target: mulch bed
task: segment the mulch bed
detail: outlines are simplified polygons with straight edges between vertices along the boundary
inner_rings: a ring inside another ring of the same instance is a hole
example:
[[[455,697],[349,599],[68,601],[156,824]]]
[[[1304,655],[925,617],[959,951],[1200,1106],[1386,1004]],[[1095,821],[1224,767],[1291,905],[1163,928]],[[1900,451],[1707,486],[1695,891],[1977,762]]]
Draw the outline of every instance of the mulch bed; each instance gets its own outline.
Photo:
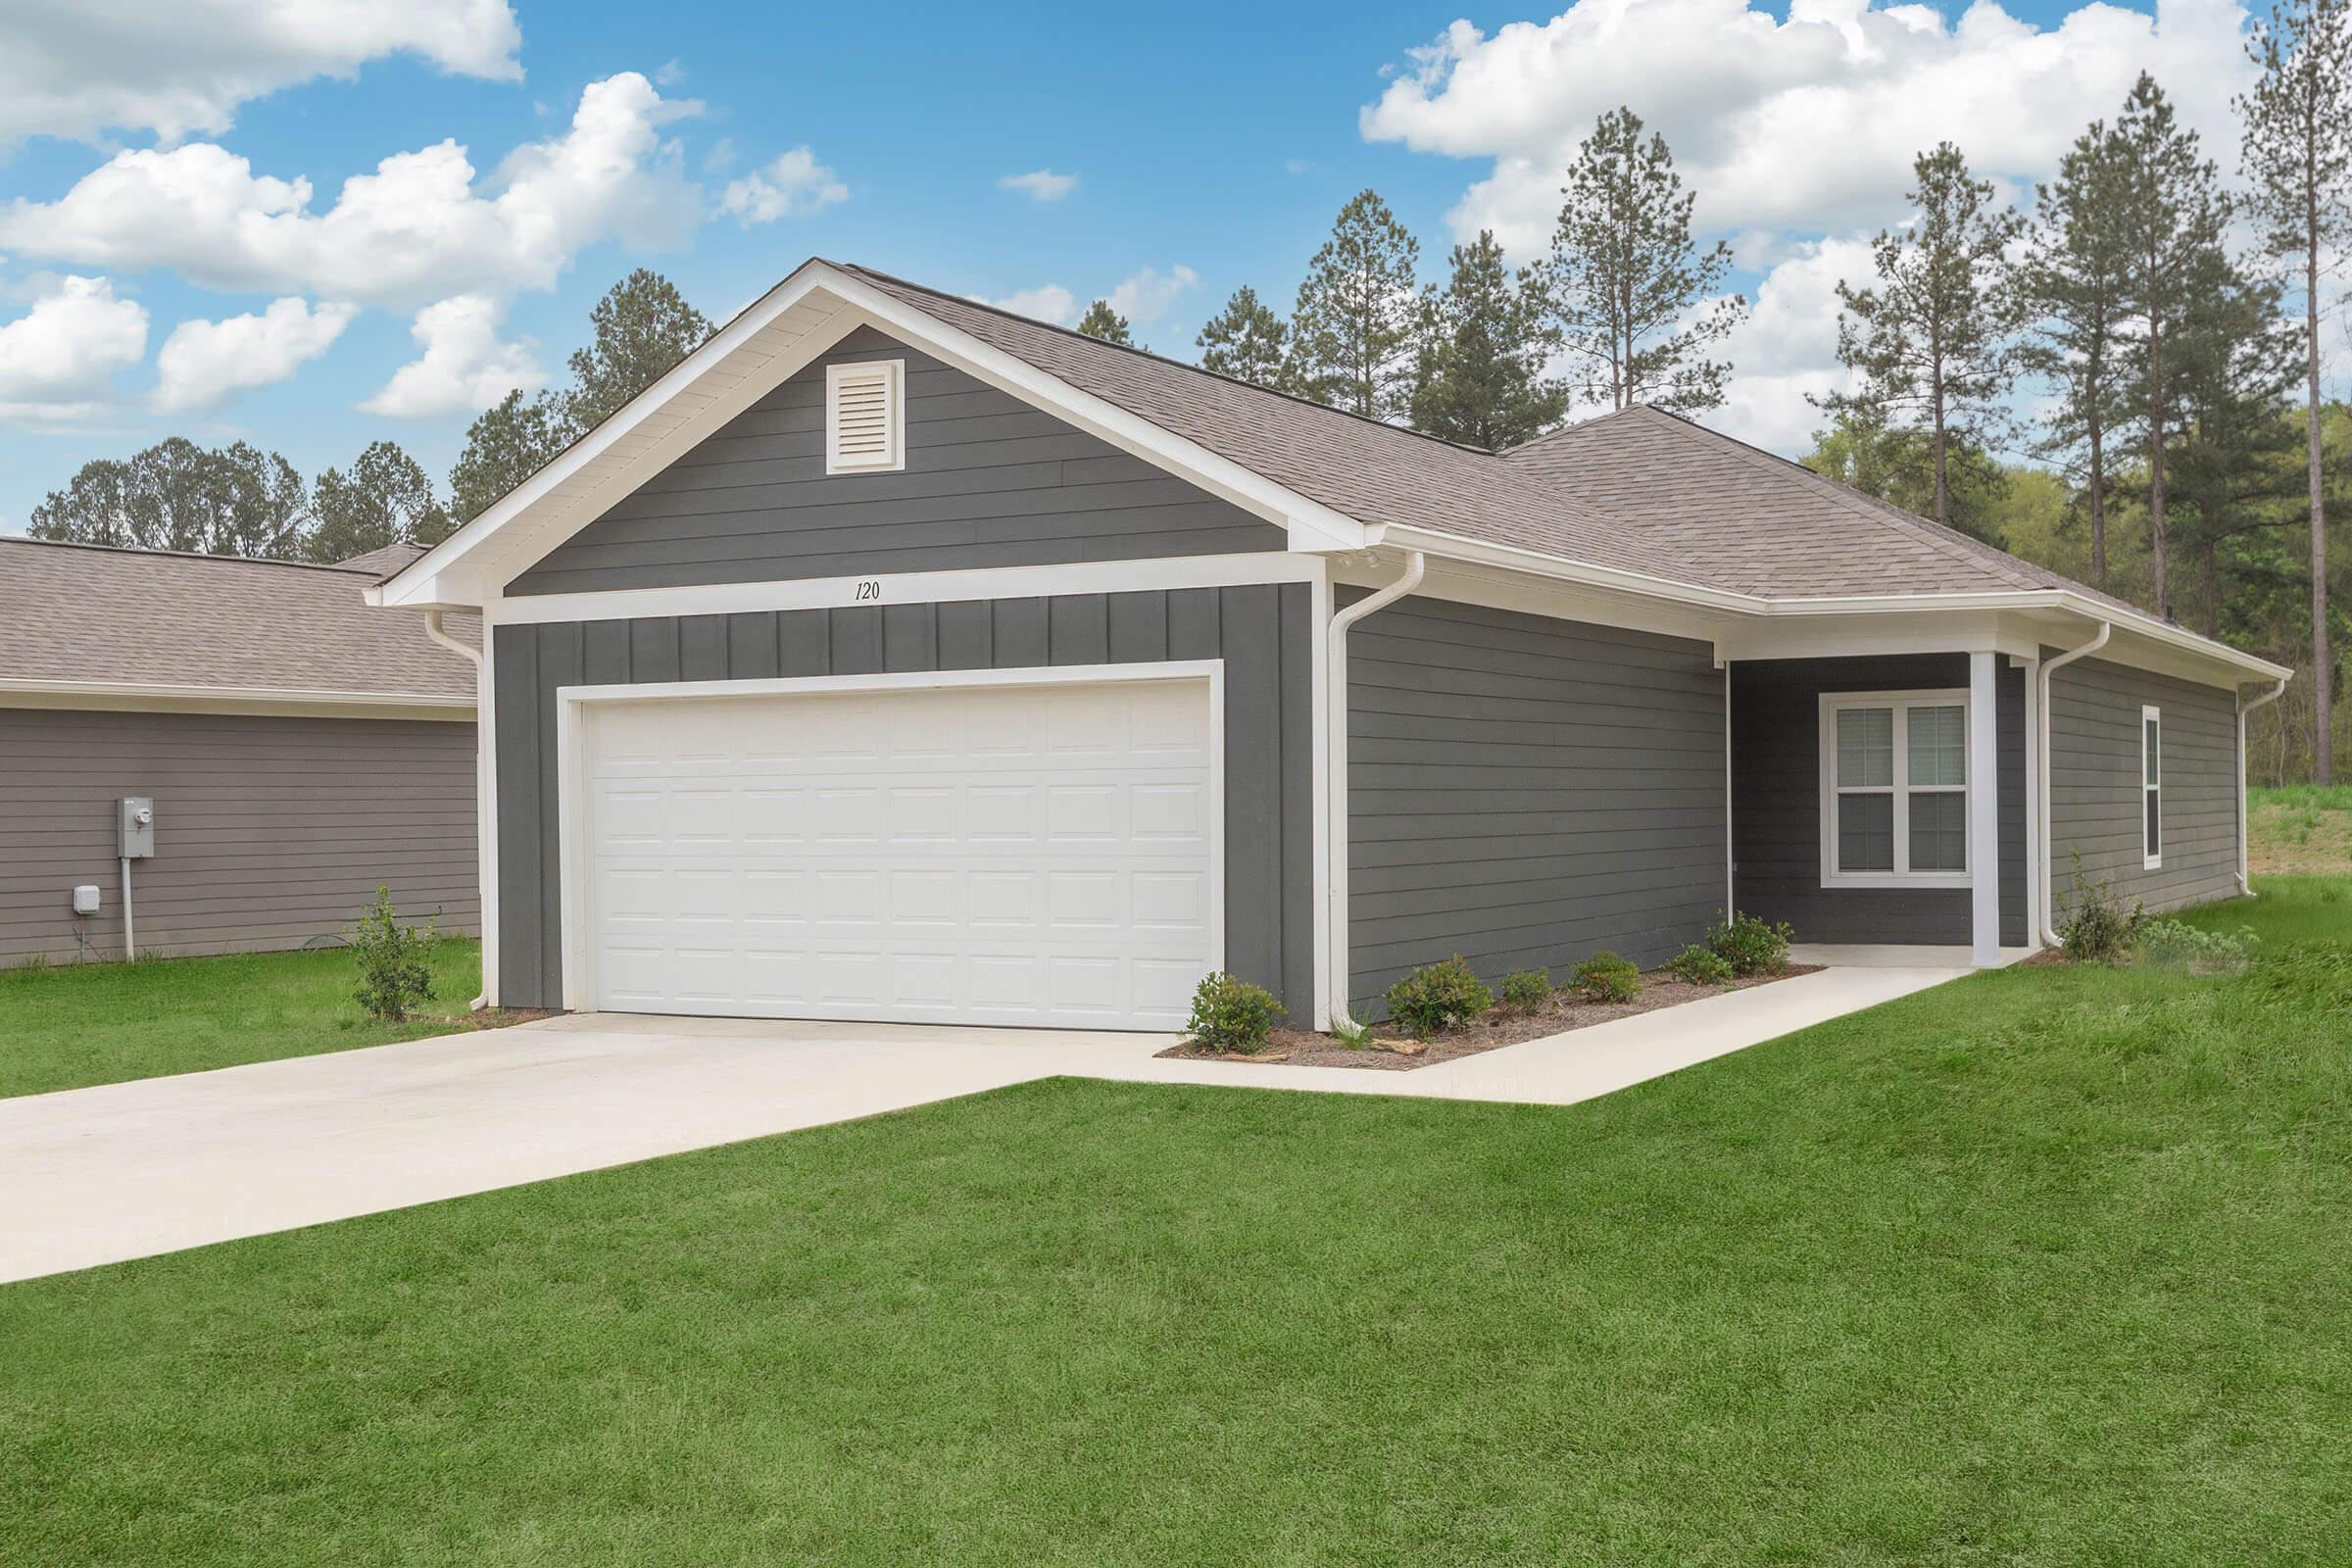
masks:
[[[1250,1063],[1404,1071],[1801,975],[1818,972],[1820,965],[1791,965],[1780,974],[1746,977],[1723,986],[1691,985],[1662,970],[1643,973],[1642,993],[1622,1004],[1585,1002],[1567,993],[1556,993],[1544,1004],[1526,1008],[1497,1007],[1480,1018],[1426,1041],[1416,1041],[1396,1030],[1375,1026],[1372,1046],[1352,1050],[1326,1033],[1287,1029],[1274,1030],[1266,1050],[1254,1055],[1221,1052],[1185,1043],[1156,1053],[1157,1057]]]
[[[468,1032],[499,1028],[535,1021],[556,1015],[562,1009],[512,1008],[492,1007],[460,1014],[413,1014],[409,1021],[448,1025],[451,1032]]]

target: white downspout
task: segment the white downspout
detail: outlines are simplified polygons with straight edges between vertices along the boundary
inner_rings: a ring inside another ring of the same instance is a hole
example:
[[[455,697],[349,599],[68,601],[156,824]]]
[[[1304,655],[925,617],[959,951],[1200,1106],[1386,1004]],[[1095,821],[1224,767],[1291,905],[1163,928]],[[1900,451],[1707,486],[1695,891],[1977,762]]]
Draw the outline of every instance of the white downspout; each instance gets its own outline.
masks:
[[[2087,642],[2041,664],[2039,671],[2036,781],[2037,785],[2037,842],[2034,851],[2043,861],[2038,914],[2043,946],[2061,948],[2054,921],[2054,887],[2056,872],[2051,836],[2051,738],[2052,677],[2058,669],[2104,647],[2113,635],[2113,623],[2102,621],[2096,634]]]
[[[477,758],[476,800],[477,829],[477,882],[485,883],[491,863],[490,837],[495,830],[490,811],[490,797],[484,782],[491,764],[486,741],[490,693],[485,689],[483,650],[448,634],[443,625],[443,611],[435,609],[424,612],[424,626],[430,640],[466,658],[475,670]],[[479,898],[482,914],[482,950],[485,984],[495,957],[495,940],[491,924],[496,907],[489,898]],[[469,1001],[468,1011],[479,1010],[486,1004],[487,989]],[[485,616],[482,635],[488,638],[488,623]]]
[[[1348,914],[1348,753],[1347,648],[1349,627],[1407,595],[1422,581],[1426,567],[1423,552],[1406,551],[1403,575],[1396,582],[1337,612],[1329,624],[1326,675],[1329,686],[1327,701],[1327,823],[1330,835],[1327,863],[1331,1014],[1334,1028],[1348,1020],[1350,941]]]
[[[2238,829],[2237,882],[2241,896],[2254,897],[2250,885],[2250,814],[2247,794],[2247,714],[2276,701],[2283,694],[2289,678],[2280,677],[2271,690],[2248,702],[2240,692],[2237,702]]]

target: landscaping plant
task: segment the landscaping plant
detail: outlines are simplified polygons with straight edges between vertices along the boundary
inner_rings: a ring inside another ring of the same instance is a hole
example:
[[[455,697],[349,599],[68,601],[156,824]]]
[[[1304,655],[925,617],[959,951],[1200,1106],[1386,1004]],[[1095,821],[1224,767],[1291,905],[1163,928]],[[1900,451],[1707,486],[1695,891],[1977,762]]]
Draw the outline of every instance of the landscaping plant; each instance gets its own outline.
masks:
[[[1196,989],[1187,1034],[1195,1045],[1217,1050],[1253,1054],[1265,1049],[1272,1029],[1286,1009],[1267,990],[1220,971],[1207,974]]]
[[[2135,950],[2137,935],[2149,916],[2136,899],[2127,907],[2105,880],[2093,882],[2084,876],[2080,850],[2072,856],[2073,897],[2057,929],[2066,956],[2073,961],[2115,963],[2127,961]]]
[[[2141,956],[2149,962],[2201,975],[2241,973],[2251,964],[2255,937],[2250,929],[2242,927],[2235,933],[2207,930],[2171,919],[2151,919],[2140,924],[2136,939]]]
[[[1521,1008],[1532,1008],[1543,1004],[1551,995],[1552,988],[1547,971],[1541,970],[1522,970],[1506,976],[1500,988],[1501,1001],[1505,1005]]]
[[[1383,999],[1394,1021],[1419,1035],[1436,1034],[1487,1011],[1494,1003],[1494,994],[1476,976],[1465,960],[1458,956],[1408,973],[1390,986]]]
[[[1738,977],[1730,961],[1708,947],[1692,944],[1686,947],[1664,966],[1667,971],[1688,984],[1705,986],[1728,985]]]
[[[1729,923],[1716,923],[1706,934],[1706,946],[1729,964],[1736,975],[1780,974],[1788,967],[1788,950],[1795,937],[1792,927],[1786,922],[1769,922],[1758,916],[1735,912]]]
[[[420,925],[403,925],[390,899],[388,887],[379,887],[375,903],[346,933],[357,960],[361,979],[354,998],[369,1017],[388,1022],[403,1022],[435,994],[428,956],[435,941],[430,919]]]
[[[1637,965],[1610,950],[1600,950],[1576,965],[1571,974],[1570,988],[1586,1001],[1597,1003],[1622,1003],[1632,1001],[1641,991],[1641,976]]]

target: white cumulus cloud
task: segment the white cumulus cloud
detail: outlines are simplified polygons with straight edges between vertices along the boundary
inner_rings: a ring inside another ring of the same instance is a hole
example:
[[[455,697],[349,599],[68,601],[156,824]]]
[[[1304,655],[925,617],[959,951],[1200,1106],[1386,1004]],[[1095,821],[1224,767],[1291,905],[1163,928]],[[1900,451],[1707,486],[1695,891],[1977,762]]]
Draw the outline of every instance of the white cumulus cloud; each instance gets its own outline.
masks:
[[[588,85],[565,131],[516,149],[480,184],[466,148],[453,140],[381,160],[373,172],[346,179],[332,207],[314,213],[311,181],[256,173],[248,160],[212,143],[120,153],[52,202],[14,201],[0,211],[0,247],[24,256],[122,270],[169,268],[201,286],[225,290],[297,293],[397,307],[467,293],[550,288],[580,248],[611,237],[650,250],[680,242],[698,220],[699,192],[681,173],[660,127],[700,105],[663,99],[643,74],[624,73]]]
[[[17,422],[49,422],[89,416],[112,401],[111,377],[142,361],[150,319],[144,305],[115,296],[112,280],[103,277],[64,276],[33,300],[24,315],[0,324],[0,418]]]
[[[974,299],[1016,315],[1063,326],[1075,324],[1080,313],[1079,302],[1069,289],[1059,284],[1048,284],[1038,287],[1019,291],[1004,297],[991,299],[975,295]]]
[[[547,378],[531,360],[526,346],[500,338],[503,312],[497,301],[482,295],[463,295],[435,303],[416,313],[411,334],[423,350],[417,359],[401,367],[377,394],[359,406],[366,412],[393,417],[426,418],[488,409],[514,390],[536,390]]]
[[[1027,172],[1004,176],[999,181],[1000,188],[1023,192],[1040,203],[1058,201],[1071,193],[1079,183],[1079,175],[1060,173],[1047,168]]]
[[[1961,145],[1976,172],[2021,186],[2052,173],[2063,151],[2092,117],[2113,118],[2142,68],[2165,83],[2183,119],[2227,164],[2235,141],[2229,100],[2250,78],[2239,39],[2247,13],[2238,0],[2159,0],[2155,16],[2092,1],[2046,28],[2017,19],[1989,0],[1978,0],[1952,20],[1925,4],[1872,8],[1866,0],[1791,0],[1786,20],[1745,0],[1581,0],[1546,22],[1509,23],[1491,35],[1457,21],[1359,115],[1362,135],[1450,157],[1492,161],[1449,217],[1458,238],[1491,226],[1516,256],[1529,257],[1548,243],[1563,171],[1602,112],[1627,105],[1669,140],[1686,182],[1698,193],[1697,221],[1711,232],[1798,227],[1835,234],[1899,220],[1914,154],[1947,138]]]
[[[219,321],[188,319],[176,325],[156,358],[159,379],[152,401],[159,412],[173,413],[214,409],[238,393],[289,379],[302,365],[324,354],[358,312],[358,307],[345,303],[323,303],[315,308],[297,296],[275,299],[263,313],[234,316]]]
[[[1111,309],[1137,325],[1156,323],[1184,293],[1199,286],[1199,275],[1189,267],[1177,264],[1164,275],[1148,266],[1119,282],[1107,296]]]
[[[402,53],[417,57],[446,73],[499,80],[519,79],[520,27],[505,0],[33,0],[0,9],[0,144],[31,134],[91,139],[108,130],[152,131],[167,141],[226,129],[241,103],[318,76],[351,77],[367,62]]]
[[[745,226],[775,221],[783,217],[808,215],[848,199],[850,192],[830,168],[818,162],[811,149],[806,145],[792,148],[763,167],[726,184],[719,202],[719,211]]]

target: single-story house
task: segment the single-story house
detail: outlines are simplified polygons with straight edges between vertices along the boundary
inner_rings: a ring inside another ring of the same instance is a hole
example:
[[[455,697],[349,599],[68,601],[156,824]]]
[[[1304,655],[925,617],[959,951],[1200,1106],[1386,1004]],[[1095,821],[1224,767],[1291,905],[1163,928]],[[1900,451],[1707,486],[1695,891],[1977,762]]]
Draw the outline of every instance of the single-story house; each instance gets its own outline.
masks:
[[[474,700],[473,618],[453,622],[453,647],[437,646],[418,616],[388,616],[366,607],[362,591],[421,552],[402,546],[336,566],[112,548],[0,538],[0,964],[120,957],[127,952],[179,955],[294,948],[335,937],[385,885],[408,916],[437,915],[448,932],[477,931]],[[125,826],[123,801],[145,804],[150,820]]]
[[[1987,965],[2051,939],[2053,896],[2073,864],[2158,908],[2232,894],[2243,878],[2240,712],[2289,673],[1681,418],[1640,407],[1500,453],[1461,447],[1102,342],[860,268],[811,260],[540,472],[369,594],[381,606],[482,612],[489,987],[504,1004],[649,1012],[1164,1029],[1180,1025],[1198,978],[1219,967],[1269,987],[1300,1021],[1370,1009],[1396,975],[1458,953],[1485,975],[1569,965],[1600,947],[1656,963],[1731,906],[1793,923],[1804,940],[1952,948]]]

